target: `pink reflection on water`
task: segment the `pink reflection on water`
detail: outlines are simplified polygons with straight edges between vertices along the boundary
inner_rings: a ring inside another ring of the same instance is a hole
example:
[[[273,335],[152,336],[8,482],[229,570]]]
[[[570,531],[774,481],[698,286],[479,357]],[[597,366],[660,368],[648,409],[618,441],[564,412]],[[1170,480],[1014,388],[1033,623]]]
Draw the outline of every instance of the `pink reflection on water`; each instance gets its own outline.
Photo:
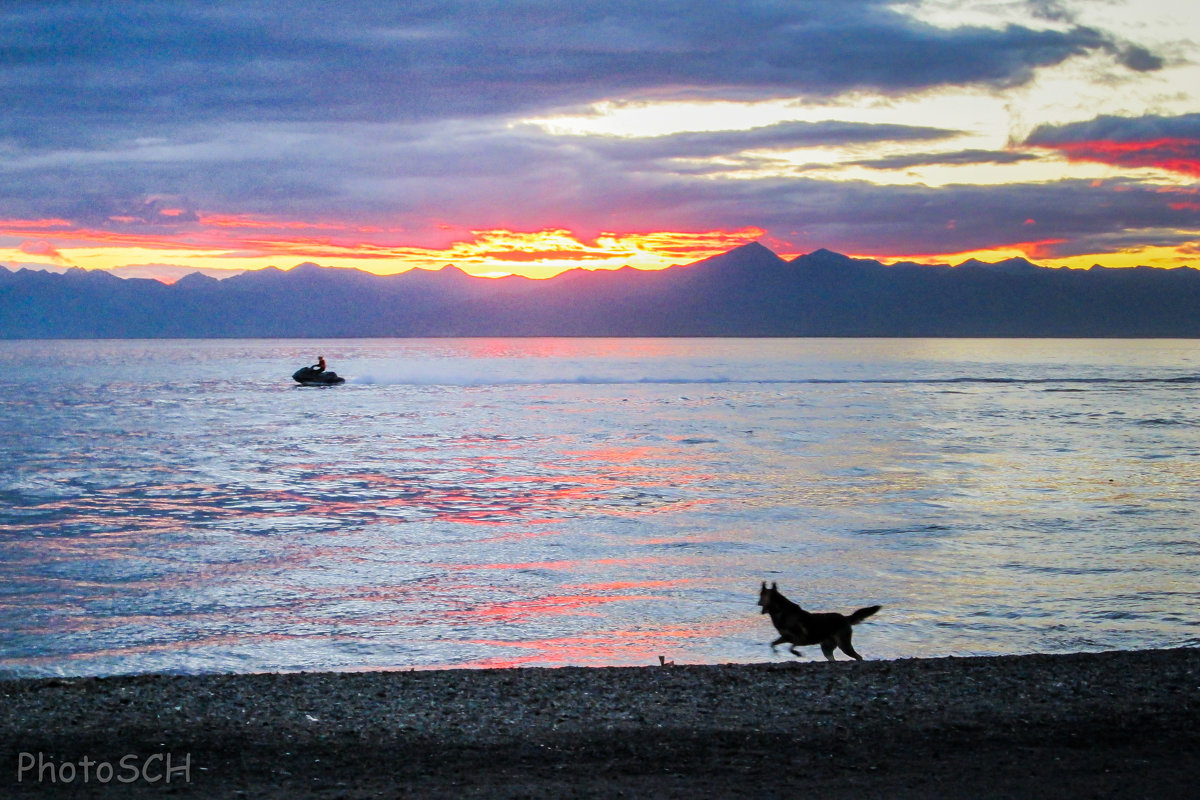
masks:
[[[695,630],[689,632],[665,629],[656,631],[614,631],[601,635],[548,638],[532,641],[478,640],[466,643],[492,647],[500,646],[526,652],[520,655],[498,655],[471,661],[457,666],[467,668],[508,668],[537,665],[581,664],[602,665],[606,664],[655,663],[657,654],[651,655],[652,651],[673,650],[678,641],[696,636]]]
[[[338,475],[318,474],[304,478],[308,490],[302,495],[285,496],[259,495],[260,501],[293,502],[299,508],[326,515],[369,514],[380,509],[403,509],[435,521],[485,525],[522,520],[543,523],[554,523],[573,510],[612,502],[614,493],[626,491],[641,498],[638,508],[668,502],[654,490],[686,484],[694,480],[678,468],[651,468],[638,463],[638,450],[624,451],[597,451],[567,454],[573,462],[586,461],[588,468],[583,471],[560,464],[537,465],[542,474],[519,474],[512,471],[510,462],[502,459],[489,459],[455,467],[456,478],[441,478],[434,482],[421,473],[399,477],[373,473]],[[603,462],[602,470],[593,464]]]
[[[480,646],[510,648],[518,653],[486,657],[449,666],[457,668],[509,668],[525,666],[555,666],[572,664],[601,665],[656,665],[660,655],[681,665],[688,660],[688,644],[693,641],[713,640],[747,631],[756,620],[722,620],[703,624],[687,626],[662,625],[652,629],[607,631],[591,635],[542,638],[522,641],[485,639],[464,642]]]
[[[488,570],[532,570],[536,569],[555,570],[569,570],[576,571],[587,565],[597,565],[606,566],[651,563],[645,559],[611,558],[607,559],[569,560],[556,560],[521,562],[467,563],[433,563],[426,565],[432,568],[465,571]]]
[[[492,624],[509,624],[549,616],[572,615],[599,616],[594,607],[616,602],[654,599],[647,595],[598,595],[572,594],[485,603],[466,608],[457,613],[476,622]]]
[[[566,585],[562,588],[570,589],[585,590],[594,592],[621,591],[630,589],[676,587],[686,585],[693,585],[698,583],[697,579],[686,578],[664,580],[616,581]]]
[[[677,354],[680,344],[671,340],[590,338],[476,338],[455,340],[451,343],[457,354],[479,359],[494,358],[552,359],[559,358],[594,358],[602,360],[620,359],[653,358]]]
[[[36,534],[50,525],[59,531],[98,536],[114,531],[137,531],[147,535],[186,533],[200,523],[242,520],[269,520],[289,513],[331,517],[387,515],[390,519],[417,519],[488,526],[520,520],[540,524],[559,522],[565,517],[600,506],[621,517],[667,506],[680,511],[708,502],[698,497],[681,495],[677,490],[704,480],[676,448],[640,445],[563,451],[557,459],[535,464],[504,455],[527,445],[491,435],[453,439],[449,449],[479,445],[504,453],[469,458],[459,452],[432,472],[428,463],[396,475],[377,468],[339,472],[328,464],[308,463],[290,464],[251,487],[169,479],[101,489],[86,494],[32,503],[24,507],[33,517],[12,522],[12,532]]]

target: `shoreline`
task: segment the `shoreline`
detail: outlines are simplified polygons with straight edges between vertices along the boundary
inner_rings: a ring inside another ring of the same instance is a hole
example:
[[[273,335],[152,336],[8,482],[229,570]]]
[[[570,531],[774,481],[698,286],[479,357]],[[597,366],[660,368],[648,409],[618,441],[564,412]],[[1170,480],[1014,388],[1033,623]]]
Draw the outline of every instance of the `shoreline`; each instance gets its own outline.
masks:
[[[165,675],[0,680],[0,787],[15,797],[112,797],[169,791],[206,797],[358,798],[379,796],[450,797],[746,797],[798,788],[838,798],[973,797],[1192,797],[1200,769],[1200,649],[852,662],[316,673]],[[110,764],[109,782],[97,781],[97,764]]]

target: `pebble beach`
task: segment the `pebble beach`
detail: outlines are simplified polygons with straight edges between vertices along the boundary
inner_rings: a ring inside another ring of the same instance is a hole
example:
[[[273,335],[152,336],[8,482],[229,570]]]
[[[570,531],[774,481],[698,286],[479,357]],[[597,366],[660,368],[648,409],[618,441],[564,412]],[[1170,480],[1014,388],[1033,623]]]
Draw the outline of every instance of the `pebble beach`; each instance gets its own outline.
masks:
[[[1200,649],[827,663],[818,661],[732,665],[213,675],[153,675],[0,680],[3,795],[21,797],[108,797],[159,794],[205,797],[351,798],[384,797],[754,797],[800,790],[834,798],[980,797],[1194,797],[1200,770]]]

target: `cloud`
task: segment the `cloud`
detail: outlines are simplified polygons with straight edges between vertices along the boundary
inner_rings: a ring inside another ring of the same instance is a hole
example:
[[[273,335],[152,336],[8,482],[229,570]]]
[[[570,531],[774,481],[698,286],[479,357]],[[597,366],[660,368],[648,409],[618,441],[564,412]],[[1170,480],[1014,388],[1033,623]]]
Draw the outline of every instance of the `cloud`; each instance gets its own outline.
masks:
[[[1026,4],[1033,15],[1037,18],[1053,21],[1074,23],[1077,17],[1062,0],[1026,0]]]
[[[150,229],[177,229],[198,219],[195,209],[190,207],[190,202],[155,196],[135,197],[122,196],[86,195],[72,201],[65,209],[65,215],[84,224],[103,225],[116,225],[129,228]]]
[[[905,169],[923,166],[950,165],[1009,164],[1038,159],[1037,155],[1012,151],[998,151],[973,149],[944,153],[921,153],[905,154],[874,159],[863,159],[844,162],[848,165],[865,167],[884,170],[893,169]]]
[[[1100,116],[1088,121],[1063,125],[1043,125],[1035,129],[1023,143],[1027,146],[1058,150],[1070,160],[1101,163],[1122,167],[1152,167],[1192,176],[1200,176],[1200,113],[1169,117],[1150,115],[1139,117]]]
[[[766,229],[781,252],[803,252],[821,247],[867,255],[953,253],[1010,246],[1035,240],[1046,242],[1038,251],[1046,257],[1064,257],[1078,253],[1106,252],[1114,236],[1139,232],[1154,239],[1168,234],[1188,240],[1200,238],[1200,210],[1180,204],[1177,195],[1123,182],[1068,181],[987,186],[880,186],[865,182],[837,182],[798,179],[767,181],[698,182],[690,187],[690,217],[700,226],[718,218],[731,226],[756,224]]]
[[[1159,241],[1168,230],[1190,240],[1200,228],[1200,206],[1194,197],[1128,181],[1095,182],[1080,180],[993,186],[883,186],[867,182],[689,173],[666,157],[678,153],[728,154],[740,145],[730,132],[623,140],[600,137],[555,136],[532,126],[504,128],[477,121],[412,125],[320,126],[299,137],[296,126],[262,127],[243,141],[247,160],[145,162],[132,174],[122,163],[91,165],[84,175],[66,171],[0,172],[0,195],[30,191],[46,199],[38,215],[16,215],[26,222],[9,227],[28,239],[105,241],[144,248],[158,241],[239,253],[278,252],[280,265],[317,256],[379,257],[408,248],[443,248],[472,237],[472,231],[538,231],[564,228],[583,240],[614,232],[765,230],[781,252],[802,252],[822,247],[862,254],[959,253],[1039,239],[1050,256],[1114,244],[1118,232],[1141,232]],[[762,149],[860,138],[938,140],[950,133],[942,129],[819,123],[765,127],[748,139]],[[874,160],[879,168],[900,168],[928,163],[983,163],[1020,157],[1019,152],[965,151]],[[53,191],[60,185],[109,186],[127,198],[109,200],[98,194],[64,202]],[[188,188],[201,198],[184,203],[171,194],[139,198],[135,192],[148,184],[173,192]],[[296,137],[286,160],[271,160],[268,144]],[[36,226],[42,217],[59,218],[55,230]],[[521,251],[551,252],[555,248],[529,246]],[[197,218],[182,209],[204,208]]]
[[[706,132],[689,132],[647,137],[579,137],[579,145],[617,159],[645,160],[667,158],[709,158],[762,150],[786,150],[800,148],[872,143],[941,140],[961,135],[961,131],[935,127],[888,124],[873,124],[831,120],[820,122],[788,122],[748,129]]]
[[[1130,44],[1119,44],[1112,51],[1121,65],[1136,72],[1149,72],[1161,70],[1165,64],[1165,60],[1161,57],[1142,46]]]
[[[112,143],[132,128],[160,133],[204,122],[389,122],[522,114],[621,96],[832,97],[849,91],[908,92],[952,85],[1009,86],[1029,81],[1036,71],[1094,51],[1113,53],[1133,68],[1153,68],[1151,55],[1086,26],[1044,31],[1023,26],[940,28],[915,21],[893,9],[890,0],[829,0],[790,4],[769,1],[709,4],[620,0],[579,0],[569,4],[523,0],[383,3],[349,0],[330,5],[290,0],[219,5],[203,2],[92,4],[63,0],[34,4],[8,4],[0,15],[0,47],[6,67],[5,90],[10,111],[0,123],[0,134],[31,146],[57,142]]]
[[[61,266],[68,266],[72,263],[61,252],[49,242],[42,240],[31,241],[27,240],[20,243],[17,249],[21,252],[29,255],[40,256],[48,259],[54,264]]]
[[[465,0],[320,4],[290,0],[92,3],[55,0],[2,6],[0,43],[6,106],[0,118],[0,217],[27,222],[9,236],[66,249],[66,241],[148,248],[156,242],[241,253],[294,248],[341,254],[451,245],[464,231],[569,231],[585,240],[609,232],[765,230],[799,250],[822,246],[864,253],[927,252],[931,239],[953,252],[1030,238],[1026,218],[1036,218],[1039,238],[1111,236],[1127,211],[1135,230],[1196,229],[1196,208],[1134,187],[1115,204],[1112,187],[1073,182],[1033,187],[898,187],[753,175],[760,162],[789,149],[892,143],[930,151],[960,135],[956,125],[872,124],[835,119],[640,138],[553,135],[521,121],[609,99],[785,99],[820,102],[863,93],[877,100],[952,86],[1011,87],[1076,57],[1107,56],[1135,71],[1161,67],[1154,53],[1073,21],[1061,4],[1047,0],[1033,4],[1056,25],[943,28],[913,20],[891,0],[756,1],[722,4],[581,0],[572,3]],[[1026,144],[1113,164],[1153,163],[1186,172],[1190,151],[1172,163],[1166,151],[1100,151],[1089,141],[1148,142],[1156,139],[1087,138],[1063,126],[1037,129]],[[892,170],[935,164],[1009,163],[1034,156],[1013,152],[964,150],[860,159],[855,165]],[[560,252],[531,246],[522,252]]]

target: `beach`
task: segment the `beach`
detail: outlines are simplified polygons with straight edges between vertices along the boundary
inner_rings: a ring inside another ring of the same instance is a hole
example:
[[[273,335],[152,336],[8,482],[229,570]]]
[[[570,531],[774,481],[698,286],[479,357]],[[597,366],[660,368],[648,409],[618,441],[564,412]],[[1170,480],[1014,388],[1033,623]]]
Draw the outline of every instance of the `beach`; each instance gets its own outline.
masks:
[[[1193,797],[1200,774],[1200,649],[826,663],[818,661],[730,665],[264,674],[165,675],[7,680],[0,682],[4,795],[23,797],[102,797],[159,794],[212,797],[362,798],[369,797],[753,797],[802,790],[821,797]]]

